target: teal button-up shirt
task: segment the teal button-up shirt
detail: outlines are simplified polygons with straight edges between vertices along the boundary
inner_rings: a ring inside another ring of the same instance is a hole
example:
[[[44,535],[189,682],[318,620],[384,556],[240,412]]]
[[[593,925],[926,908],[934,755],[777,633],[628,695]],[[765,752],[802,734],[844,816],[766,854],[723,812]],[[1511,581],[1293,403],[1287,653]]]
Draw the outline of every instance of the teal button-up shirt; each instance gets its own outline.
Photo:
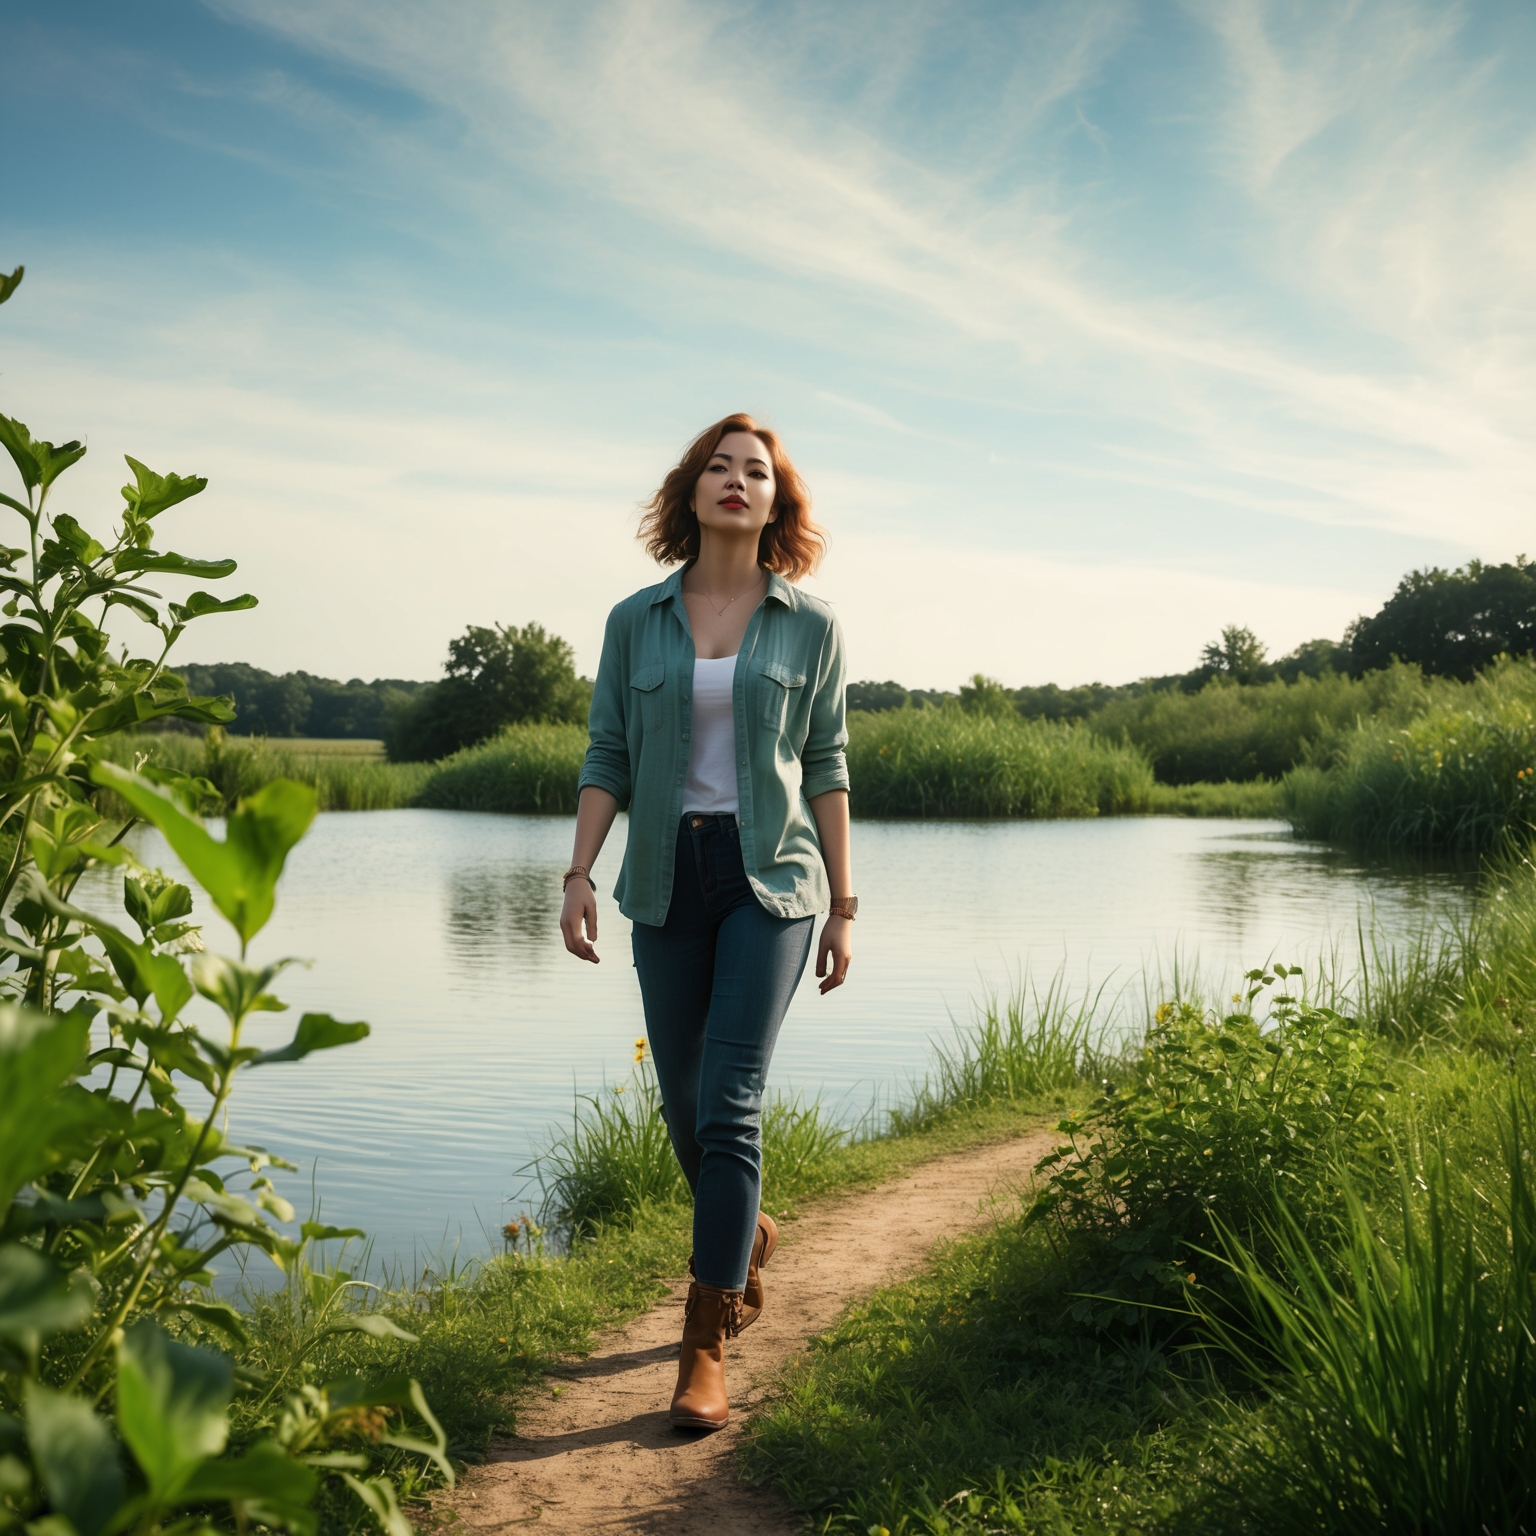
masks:
[[[746,874],[763,908],[777,916],[800,919],[826,909],[831,895],[808,798],[847,787],[844,647],[832,608],[769,572],[767,595],[749,622],[737,655],[733,687],[740,840]],[[637,592],[610,612],[589,718],[590,743],[578,784],[606,789],[629,811],[628,845],[614,891],[623,913],[635,923],[663,925],[672,899],[676,839],[689,760],[695,649],[678,570],[658,585]]]

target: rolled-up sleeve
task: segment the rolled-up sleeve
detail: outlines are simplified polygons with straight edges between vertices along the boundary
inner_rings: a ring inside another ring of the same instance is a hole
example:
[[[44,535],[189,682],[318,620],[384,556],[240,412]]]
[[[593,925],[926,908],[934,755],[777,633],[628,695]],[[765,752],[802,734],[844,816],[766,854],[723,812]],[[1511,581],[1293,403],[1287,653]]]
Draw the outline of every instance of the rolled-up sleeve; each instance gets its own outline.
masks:
[[[626,692],[620,610],[616,607],[609,616],[589,714],[589,743],[578,783],[578,790],[590,785],[604,789],[618,799],[621,809],[628,809],[632,791],[632,771],[625,715]]]
[[[830,791],[849,789],[849,780],[845,751],[848,739],[845,716],[846,665],[843,639],[837,619],[832,615],[824,640],[810,713],[808,733],[801,756],[803,793],[809,799]]]

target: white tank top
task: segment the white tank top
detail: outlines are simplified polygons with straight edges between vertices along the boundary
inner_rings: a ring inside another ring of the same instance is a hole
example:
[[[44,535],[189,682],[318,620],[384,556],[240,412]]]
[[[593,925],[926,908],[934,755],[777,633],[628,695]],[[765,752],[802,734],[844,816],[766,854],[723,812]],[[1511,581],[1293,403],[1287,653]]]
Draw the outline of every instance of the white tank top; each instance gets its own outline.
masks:
[[[685,813],[738,815],[739,807],[736,766],[733,688],[737,656],[715,659],[695,659],[689,761],[682,808]]]

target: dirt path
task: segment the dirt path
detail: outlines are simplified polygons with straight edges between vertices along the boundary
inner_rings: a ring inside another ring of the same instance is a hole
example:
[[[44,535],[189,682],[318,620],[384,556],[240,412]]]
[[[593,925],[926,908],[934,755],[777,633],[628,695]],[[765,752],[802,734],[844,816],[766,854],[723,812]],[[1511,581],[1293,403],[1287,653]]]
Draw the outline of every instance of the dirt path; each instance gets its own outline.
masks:
[[[732,1425],[710,1436],[674,1432],[666,1418],[676,1371],[684,1281],[674,1282],[672,1297],[600,1341],[594,1353],[551,1378],[551,1391],[523,1407],[518,1438],[494,1444],[486,1465],[470,1470],[451,1503],[469,1529],[490,1533],[525,1524],[558,1533],[614,1531],[694,1536],[792,1536],[797,1523],[774,1494],[744,1488],[736,1479],[734,1452],[742,1423],[762,1396],[762,1384],[783,1361],[835,1322],[848,1300],[919,1270],[933,1244],[982,1226],[1058,1138],[1046,1129],[1014,1140],[935,1160],[875,1190],[815,1205],[801,1220],[783,1225],[781,1245],[765,1273],[767,1304],[759,1322],[727,1347]]]

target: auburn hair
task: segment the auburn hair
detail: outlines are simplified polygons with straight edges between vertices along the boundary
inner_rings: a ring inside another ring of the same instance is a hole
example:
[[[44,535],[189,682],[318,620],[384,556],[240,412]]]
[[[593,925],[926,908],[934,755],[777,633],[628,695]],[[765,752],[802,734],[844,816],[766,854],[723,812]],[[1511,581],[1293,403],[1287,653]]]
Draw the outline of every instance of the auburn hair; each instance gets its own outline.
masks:
[[[767,446],[775,481],[775,518],[761,530],[758,563],[793,582],[815,570],[825,552],[826,534],[811,518],[811,494],[773,431],[759,425],[751,415],[740,412],[728,415],[704,430],[693,440],[653,496],[642,504],[643,514],[638,533],[648,553],[661,564],[689,563],[699,557],[700,525],[691,504],[697,482],[726,435],[739,432],[754,434]]]

